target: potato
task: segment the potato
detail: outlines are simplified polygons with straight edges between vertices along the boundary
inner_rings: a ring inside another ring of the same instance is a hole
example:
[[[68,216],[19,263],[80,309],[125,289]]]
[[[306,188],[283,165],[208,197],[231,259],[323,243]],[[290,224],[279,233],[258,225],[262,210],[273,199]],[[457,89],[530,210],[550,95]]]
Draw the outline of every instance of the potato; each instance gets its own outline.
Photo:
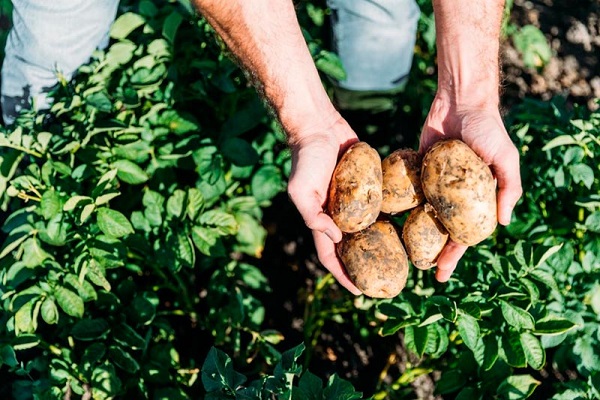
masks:
[[[381,159],[378,153],[365,142],[356,142],[343,155],[335,168],[330,185],[327,209],[328,213],[339,228],[344,232],[351,233],[360,231],[375,222],[381,210],[382,194],[382,178]]]
[[[437,218],[447,230],[451,239],[457,243],[469,246],[477,244],[490,236],[497,226],[497,211],[495,182],[489,167],[462,141],[453,139],[437,142],[427,152],[423,160],[421,176],[421,182],[426,199],[434,207]]]
[[[437,219],[432,206],[427,203],[419,206],[411,211],[403,226],[402,237],[408,256],[414,266],[420,269],[426,270],[435,266],[438,257],[445,245],[448,239],[448,233],[441,223]]]
[[[382,169],[383,179],[382,190],[383,194],[382,205],[382,212],[390,214],[396,214],[413,208],[423,202],[424,198],[420,183],[421,157],[417,152],[411,149],[399,149],[392,153],[382,161]]]
[[[388,221],[379,220],[360,232],[349,234],[345,234],[341,242],[336,245],[337,252],[351,280],[365,295],[376,298],[391,298],[399,294],[406,284],[408,273],[408,261],[406,253],[394,226]]]

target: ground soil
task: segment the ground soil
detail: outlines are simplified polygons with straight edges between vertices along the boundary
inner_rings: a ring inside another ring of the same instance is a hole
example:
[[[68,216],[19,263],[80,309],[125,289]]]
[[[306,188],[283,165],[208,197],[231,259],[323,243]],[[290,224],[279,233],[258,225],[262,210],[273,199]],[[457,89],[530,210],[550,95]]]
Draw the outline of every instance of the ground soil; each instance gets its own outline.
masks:
[[[509,38],[503,47],[504,99],[506,105],[511,106],[517,103],[526,96],[547,100],[558,95],[564,96],[572,103],[584,104],[593,110],[599,106],[596,100],[600,98],[600,0],[541,0],[533,1],[515,0],[510,21],[518,27],[531,24],[539,28],[547,38],[553,53],[550,62],[538,70],[525,68],[520,55]]]

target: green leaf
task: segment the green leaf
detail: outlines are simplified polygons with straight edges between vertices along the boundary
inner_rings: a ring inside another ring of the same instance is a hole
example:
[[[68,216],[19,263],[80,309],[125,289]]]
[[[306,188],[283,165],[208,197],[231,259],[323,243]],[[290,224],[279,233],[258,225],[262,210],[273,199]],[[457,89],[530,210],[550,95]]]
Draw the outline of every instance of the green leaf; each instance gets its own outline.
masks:
[[[264,103],[258,96],[253,96],[250,100],[245,103],[238,106],[234,114],[226,120],[221,129],[221,137],[229,138],[241,135],[257,127],[263,120],[266,115]]]
[[[11,252],[21,245],[26,240],[27,240],[31,233],[29,232],[18,232],[16,233],[11,233],[4,243],[4,246],[0,255],[0,259],[4,258]]]
[[[106,354],[107,349],[105,344],[101,342],[95,342],[87,346],[81,358],[80,365],[83,366],[84,370],[89,370],[102,360]]]
[[[482,370],[487,371],[493,367],[497,360],[499,355],[498,350],[498,340],[496,336],[490,335],[483,338],[484,350],[483,359],[481,365]]]
[[[405,338],[406,346],[412,349],[419,358],[422,358],[424,353],[427,348],[430,338],[429,331],[427,326],[422,327],[418,326],[407,326],[405,330]]]
[[[113,107],[112,101],[109,96],[107,92],[102,90],[93,93],[85,97],[85,102],[89,105],[93,107],[102,112],[108,113],[112,111]]]
[[[187,205],[186,210],[187,215],[190,220],[194,221],[199,214],[202,210],[204,205],[204,198],[201,191],[195,188],[190,188],[188,191],[188,198],[187,196],[188,201]]]
[[[64,246],[67,242],[68,237],[68,233],[71,227],[67,220],[62,213],[58,213],[51,219],[46,223],[45,229],[40,229],[38,234],[40,239],[44,242],[54,246]]]
[[[64,283],[70,286],[77,291],[77,294],[81,297],[84,302],[88,301],[92,301],[97,299],[97,294],[95,290],[91,284],[85,280],[81,281],[80,282],[79,277],[73,274],[69,273],[64,277]]]
[[[505,379],[498,388],[497,392],[501,399],[518,400],[526,399],[531,396],[535,390],[541,383],[529,375],[512,375]]]
[[[107,291],[111,291],[111,286],[105,276],[105,272],[103,267],[94,259],[90,259],[87,265],[88,269],[86,275],[92,283],[102,288]]]
[[[218,234],[223,236],[236,234],[238,229],[238,225],[236,220],[234,216],[230,214],[220,210],[209,210],[201,215],[198,221],[201,224],[210,226],[214,232]]]
[[[480,396],[477,389],[472,387],[464,387],[457,395],[455,399],[456,400],[471,400],[480,398]]]
[[[140,368],[139,363],[127,352],[118,346],[110,346],[108,352],[108,356],[113,363],[118,367],[129,373],[135,374]]]
[[[252,145],[245,140],[237,137],[233,137],[225,140],[221,143],[221,150],[225,158],[233,164],[239,166],[252,166],[258,163],[259,159],[259,154],[252,146]]]
[[[266,277],[260,269],[252,265],[245,263],[238,263],[235,268],[236,273],[240,278],[242,282],[252,289],[265,290],[269,287],[268,281]]]
[[[112,336],[115,341],[122,345],[135,350],[144,349],[146,346],[146,342],[143,337],[136,332],[133,328],[125,323],[121,323],[113,328],[112,332]]]
[[[534,330],[534,320],[532,316],[526,311],[519,307],[513,305],[503,300],[500,300],[500,304],[503,316],[508,324],[520,330],[526,329],[530,330]]]
[[[84,319],[77,321],[71,330],[71,333],[76,339],[86,341],[96,340],[105,337],[109,333],[110,329],[109,323],[105,319],[101,318],[97,318],[93,319]]]
[[[106,57],[108,64],[117,69],[120,65],[128,63],[132,59],[134,52],[137,47],[133,42],[127,41],[121,41],[113,44],[110,47]]]
[[[480,336],[480,330],[479,325],[476,319],[467,313],[463,311],[459,315],[456,322],[458,330],[466,346],[474,352],[477,347],[477,343]]]
[[[76,294],[70,290],[65,288],[61,286],[55,288],[54,294],[55,298],[60,308],[67,314],[74,317],[78,318],[82,318],[84,311],[84,303],[82,299]]]
[[[110,36],[114,39],[124,39],[132,32],[144,24],[145,22],[144,18],[140,15],[131,12],[127,12],[118,17],[111,27],[110,32]]]
[[[164,126],[168,127],[170,131],[171,131],[178,135],[182,135],[188,133],[198,131],[200,128],[197,120],[192,115],[186,114],[181,113],[175,110],[165,110],[161,115],[159,119],[159,123]]]
[[[135,232],[128,219],[120,212],[109,208],[104,207],[97,210],[97,222],[100,230],[109,237],[119,238]]]
[[[542,283],[555,291],[560,292],[558,285],[553,275],[553,274],[539,268],[531,271],[529,275],[536,280]]]
[[[57,214],[61,212],[62,206],[61,197],[53,188],[44,192],[40,204],[40,208],[44,219],[49,220],[56,216]]]
[[[59,317],[58,309],[55,302],[53,298],[48,297],[42,302],[41,309],[41,315],[43,320],[48,324],[57,324]]]
[[[436,392],[443,395],[455,392],[463,388],[467,382],[467,378],[465,376],[460,370],[444,369],[441,376],[440,380],[436,383]]]
[[[1,346],[0,347],[0,365],[5,364],[11,368],[13,368],[17,366],[18,365],[18,361],[16,357],[16,354],[14,350],[10,345],[6,344]]]
[[[202,253],[208,256],[216,257],[225,256],[226,251],[220,238],[214,230],[204,227],[196,226],[192,228],[192,240],[194,244],[198,249]]]
[[[297,387],[293,389],[293,400],[319,400],[323,399],[323,382],[319,377],[307,370],[302,374]]]
[[[147,325],[151,323],[154,319],[156,315],[156,306],[148,299],[143,295],[137,295],[132,301],[129,308],[131,318],[135,322],[142,325]]]
[[[92,392],[92,398],[106,400],[116,398],[122,391],[123,385],[112,363],[107,362],[98,366],[93,370],[91,382]]]
[[[585,222],[585,226],[587,230],[592,232],[599,233],[600,233],[600,211],[595,211],[586,218]]]
[[[591,189],[594,182],[594,170],[589,166],[585,164],[579,163],[581,164],[577,164],[569,166],[569,170],[573,179],[575,183],[583,183],[587,189]]]
[[[201,379],[205,389],[208,393],[212,392],[221,391],[227,389],[232,392],[246,381],[246,377],[234,370],[231,359],[227,354],[212,346],[203,364]]]
[[[67,200],[63,206],[63,211],[67,211],[66,212],[74,210],[77,206],[82,205],[88,204],[89,203],[93,203],[93,199],[91,197],[87,196],[83,196],[75,195],[77,196],[73,196]]]
[[[189,267],[193,267],[195,263],[195,254],[192,242],[189,236],[182,232],[178,232],[172,236],[174,238],[175,244],[174,248],[177,258],[184,266]]]
[[[600,370],[600,356],[597,350],[597,342],[594,338],[587,336],[583,336],[576,339],[572,350],[574,354],[578,356],[578,369],[585,371],[596,371]]]
[[[347,75],[340,58],[335,53],[324,50],[320,51],[315,60],[315,64],[318,69],[335,80],[342,81],[346,79]]]
[[[552,51],[548,42],[541,30],[533,25],[526,25],[513,35],[513,42],[516,48],[521,54],[524,64],[529,68],[541,68],[549,62],[552,56]]]
[[[520,337],[523,350],[524,351],[527,363],[533,368],[537,370],[542,369],[545,363],[546,358],[546,354],[539,340],[532,334],[528,332],[523,332]]]
[[[149,178],[148,174],[139,166],[133,162],[129,160],[125,159],[121,159],[116,161],[112,163],[112,166],[117,169],[117,176],[123,181],[127,183],[135,185],[145,183]]]
[[[507,364],[516,368],[522,368],[526,367],[526,359],[524,351],[521,342],[519,333],[511,329],[502,337],[502,346]]]
[[[326,387],[323,391],[323,400],[349,400],[362,399],[362,393],[356,392],[354,388],[351,383],[347,381],[340,378],[337,374],[333,374],[329,379]]]
[[[260,222],[249,214],[239,212],[234,215],[239,227],[236,236],[236,242],[234,245],[234,250],[239,251],[254,257],[260,258],[264,249],[265,241],[267,236],[267,232]]]
[[[32,312],[33,312],[34,300],[30,300],[21,306],[14,316],[15,322],[15,332],[17,336],[23,333],[33,333],[36,329],[36,325],[33,319]]]
[[[280,169],[273,165],[266,165],[261,167],[252,178],[251,183],[251,189],[253,195],[259,203],[269,201],[279,193],[284,190],[285,186]]]
[[[181,218],[183,213],[184,208],[186,199],[186,192],[180,189],[176,189],[171,196],[167,199],[167,214],[175,218]]]
[[[562,135],[553,139],[546,144],[542,149],[542,151],[546,151],[556,147],[571,145],[575,145],[579,143],[577,141],[573,136],[567,135]]]
[[[36,267],[42,265],[43,261],[52,257],[41,246],[39,240],[34,237],[29,239],[23,243],[23,255],[22,260],[26,266],[31,268]]]
[[[563,318],[552,316],[548,316],[543,319],[536,321],[535,328],[533,333],[539,335],[558,335],[570,331],[578,325],[568,320]]]
[[[179,11],[174,10],[166,17],[163,23],[162,34],[170,43],[174,43],[177,31],[179,27],[183,20],[183,18]]]

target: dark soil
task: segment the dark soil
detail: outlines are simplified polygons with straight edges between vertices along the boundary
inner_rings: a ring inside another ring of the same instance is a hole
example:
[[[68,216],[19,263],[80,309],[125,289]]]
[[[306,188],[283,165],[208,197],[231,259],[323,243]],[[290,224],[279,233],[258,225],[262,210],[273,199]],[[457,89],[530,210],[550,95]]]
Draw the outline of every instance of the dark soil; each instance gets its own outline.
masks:
[[[541,0],[533,1],[515,0],[511,21],[518,26],[531,24],[537,27],[544,33],[550,44],[554,55],[548,64],[540,70],[532,70],[525,67],[519,54],[510,40],[505,43],[503,62],[505,92],[504,99],[507,106],[515,105],[526,96],[547,100],[558,95],[564,96],[572,103],[586,104],[590,109],[595,109],[600,105],[596,102],[600,97],[600,0]]]

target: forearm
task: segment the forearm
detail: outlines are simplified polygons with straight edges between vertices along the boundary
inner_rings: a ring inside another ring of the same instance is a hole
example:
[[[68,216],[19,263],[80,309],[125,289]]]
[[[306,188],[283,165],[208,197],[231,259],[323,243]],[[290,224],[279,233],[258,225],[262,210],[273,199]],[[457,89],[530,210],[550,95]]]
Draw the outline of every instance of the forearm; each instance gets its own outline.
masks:
[[[251,75],[254,83],[273,108],[292,142],[297,141],[310,132],[312,126],[332,124],[336,116],[336,112],[324,90],[318,73],[309,52],[299,26],[292,1],[287,0],[193,0],[196,6],[223,39],[229,48],[243,66]]]
[[[434,0],[434,9],[436,22],[438,57],[438,95],[458,107],[466,106],[480,108],[497,107],[499,102],[499,39],[504,0]]]

